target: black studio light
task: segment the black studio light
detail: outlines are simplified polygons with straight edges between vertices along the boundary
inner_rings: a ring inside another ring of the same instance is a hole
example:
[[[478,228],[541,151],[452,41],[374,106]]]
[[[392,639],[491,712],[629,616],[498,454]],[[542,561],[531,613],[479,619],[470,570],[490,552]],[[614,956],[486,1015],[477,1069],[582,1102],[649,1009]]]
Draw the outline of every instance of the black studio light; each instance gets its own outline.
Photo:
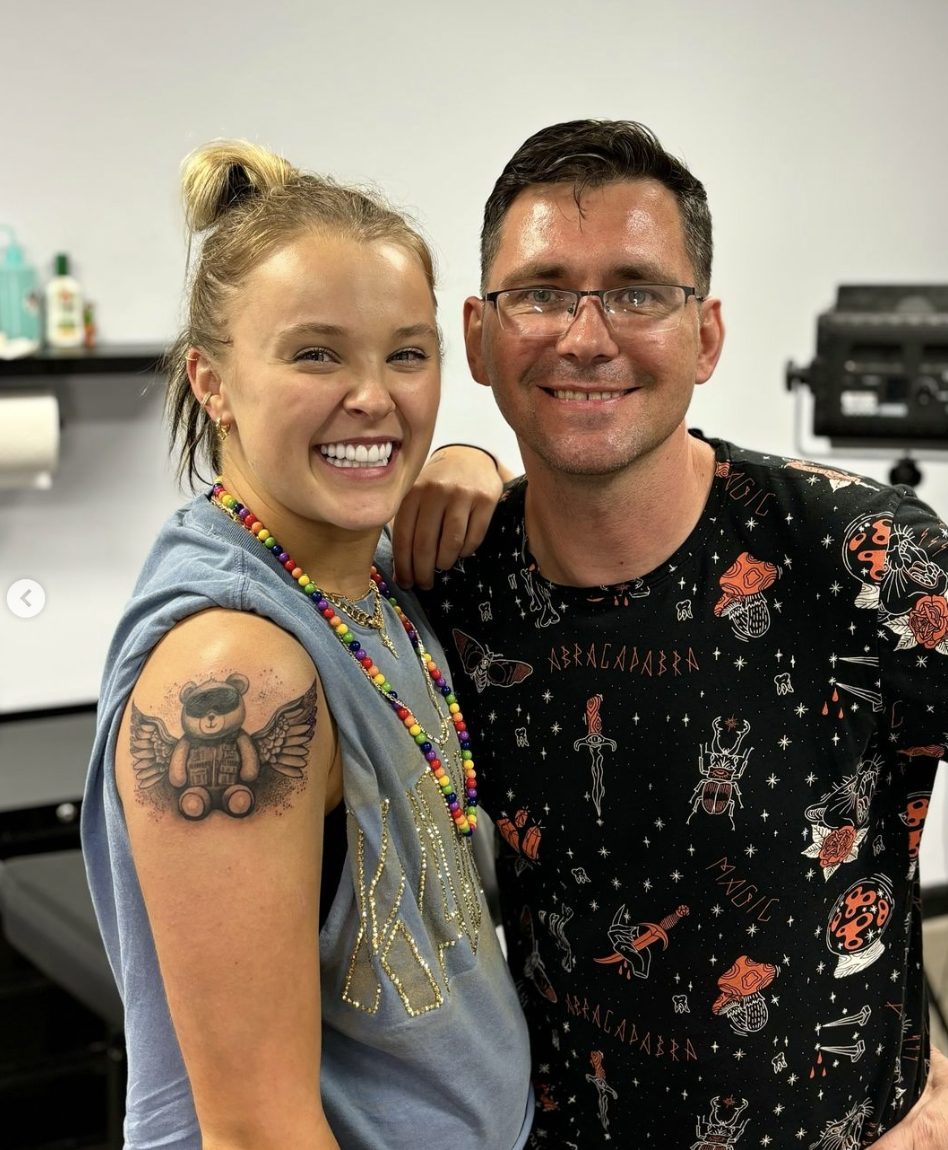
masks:
[[[812,433],[828,438],[833,449],[871,449],[874,455],[880,450],[898,456],[892,472],[893,481],[916,485],[922,478],[914,457],[948,452],[948,285],[841,285],[834,308],[818,316],[816,356],[808,368],[789,362],[786,373],[786,388],[799,394],[804,386],[812,392]]]

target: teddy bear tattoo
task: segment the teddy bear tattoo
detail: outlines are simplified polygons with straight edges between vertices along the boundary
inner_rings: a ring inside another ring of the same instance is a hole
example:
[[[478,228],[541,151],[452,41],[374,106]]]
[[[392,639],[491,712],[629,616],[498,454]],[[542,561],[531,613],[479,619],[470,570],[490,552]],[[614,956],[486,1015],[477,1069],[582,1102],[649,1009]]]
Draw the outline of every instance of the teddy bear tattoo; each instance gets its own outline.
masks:
[[[161,806],[164,799],[173,799],[181,816],[191,821],[201,820],[216,809],[233,818],[244,818],[259,806],[285,803],[289,788],[286,781],[303,779],[309,745],[315,728],[315,682],[303,696],[277,709],[263,730],[248,735],[243,726],[246,715],[244,697],[250,686],[245,675],[233,674],[223,681],[189,682],[180,690],[182,736],[174,738],[160,717],[143,714],[133,702],[131,720],[131,748],[139,792],[145,792]]]

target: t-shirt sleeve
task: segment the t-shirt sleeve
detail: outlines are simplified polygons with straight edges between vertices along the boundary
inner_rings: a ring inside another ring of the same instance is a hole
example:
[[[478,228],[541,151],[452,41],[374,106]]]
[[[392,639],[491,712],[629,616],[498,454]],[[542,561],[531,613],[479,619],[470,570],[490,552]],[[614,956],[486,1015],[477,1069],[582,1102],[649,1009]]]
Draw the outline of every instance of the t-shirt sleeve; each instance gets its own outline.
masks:
[[[879,588],[879,656],[882,693],[892,742],[902,754],[939,760],[948,757],[948,528],[935,512],[908,489],[903,489],[893,510],[889,540]]]

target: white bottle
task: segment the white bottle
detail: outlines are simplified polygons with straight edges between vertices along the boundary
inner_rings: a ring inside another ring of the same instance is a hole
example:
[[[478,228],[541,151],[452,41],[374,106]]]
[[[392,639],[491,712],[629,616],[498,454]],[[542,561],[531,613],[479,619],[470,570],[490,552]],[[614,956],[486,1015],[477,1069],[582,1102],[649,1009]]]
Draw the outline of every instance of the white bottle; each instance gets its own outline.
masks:
[[[77,348],[83,345],[84,339],[82,294],[78,282],[69,275],[68,255],[58,254],[55,261],[56,274],[49,282],[46,288],[46,339],[49,346],[55,348]]]

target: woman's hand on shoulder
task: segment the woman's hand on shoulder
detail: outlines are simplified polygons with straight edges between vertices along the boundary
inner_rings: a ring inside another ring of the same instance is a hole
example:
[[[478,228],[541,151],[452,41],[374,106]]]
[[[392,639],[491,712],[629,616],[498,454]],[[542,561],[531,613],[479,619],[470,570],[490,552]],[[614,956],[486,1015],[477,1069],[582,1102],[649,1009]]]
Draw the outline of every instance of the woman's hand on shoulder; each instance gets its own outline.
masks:
[[[341,798],[341,772],[334,728],[313,663],[295,639],[260,616],[213,609],[185,620],[166,635],[145,664],[126,707],[116,746],[116,778],[173,1020],[191,1082],[205,1146],[336,1148],[320,1105],[319,1074],[321,1014],[318,954],[319,898],[324,816]]]
[[[484,450],[471,446],[455,444],[436,450],[422,470],[414,486],[405,498],[394,521],[393,546],[396,582],[403,587],[417,586],[427,589],[433,585],[435,571],[450,568],[459,557],[470,555],[484,538],[494,510],[503,490],[503,482],[513,475]]]

